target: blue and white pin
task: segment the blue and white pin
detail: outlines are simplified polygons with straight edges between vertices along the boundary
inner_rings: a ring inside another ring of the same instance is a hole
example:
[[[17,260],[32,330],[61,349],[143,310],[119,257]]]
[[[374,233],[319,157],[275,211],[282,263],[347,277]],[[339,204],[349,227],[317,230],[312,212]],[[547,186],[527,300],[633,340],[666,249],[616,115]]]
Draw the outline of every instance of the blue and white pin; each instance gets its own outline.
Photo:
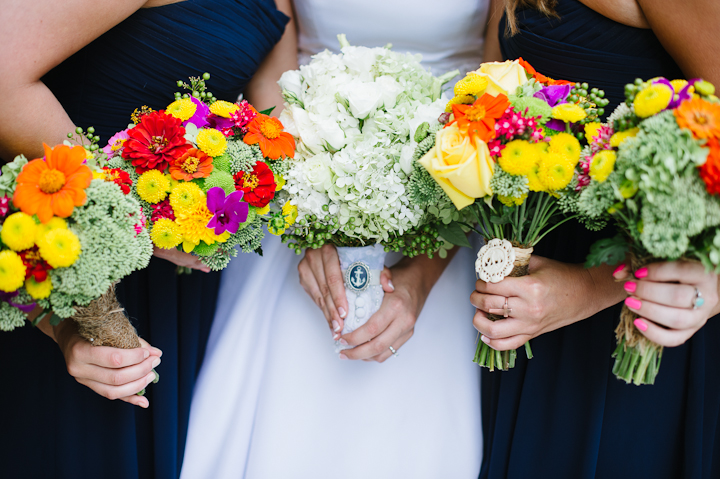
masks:
[[[366,290],[369,286],[371,282],[371,269],[367,263],[361,261],[350,264],[345,273],[345,283],[348,289],[356,293],[360,293]]]

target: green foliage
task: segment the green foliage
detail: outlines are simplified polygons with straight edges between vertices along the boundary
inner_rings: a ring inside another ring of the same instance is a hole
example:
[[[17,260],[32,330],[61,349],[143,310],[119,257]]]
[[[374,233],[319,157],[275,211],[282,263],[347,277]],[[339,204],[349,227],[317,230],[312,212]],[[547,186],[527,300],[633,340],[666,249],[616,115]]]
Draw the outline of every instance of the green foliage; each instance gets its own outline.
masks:
[[[497,195],[512,198],[521,198],[529,193],[529,181],[526,175],[512,175],[497,167],[490,181],[490,186],[493,192]]]
[[[471,247],[466,235],[466,233],[458,222],[452,222],[447,225],[441,224],[437,226],[438,232],[441,237],[454,245],[462,247]]]
[[[16,328],[21,327],[26,323],[26,314],[5,302],[0,302],[0,331],[11,331]],[[25,304],[25,303],[15,300],[13,301],[17,304]]]
[[[231,158],[227,153],[220,156],[213,158],[213,172],[218,171],[222,171],[230,173],[230,168]]]
[[[228,195],[235,191],[235,183],[232,175],[224,171],[218,170],[212,172],[208,177],[203,180],[201,187],[205,192],[214,187],[219,187],[223,189],[226,195]]]
[[[540,117],[538,121],[541,125],[548,121],[552,113],[552,108],[543,100],[529,96],[520,97],[513,95],[508,98],[513,106],[515,111],[524,112],[527,108],[527,114],[524,116]]]
[[[621,235],[616,235],[615,237],[600,240],[594,243],[591,248],[585,264],[585,268],[597,267],[603,264],[615,265],[623,261],[626,255],[629,250],[629,246],[625,237]]]
[[[204,256],[199,259],[213,271],[218,271],[224,269],[229,263],[231,259],[237,256],[238,252],[238,248],[244,253],[261,252],[261,243],[263,236],[263,218],[254,214],[249,215],[246,223],[241,225],[241,227],[236,234],[231,235],[227,242],[218,244],[217,249],[209,256]]]
[[[13,196],[15,189],[15,181],[24,166],[28,161],[24,155],[17,155],[13,161],[5,164],[1,169],[2,173],[0,176],[0,195],[4,194],[9,197]]]

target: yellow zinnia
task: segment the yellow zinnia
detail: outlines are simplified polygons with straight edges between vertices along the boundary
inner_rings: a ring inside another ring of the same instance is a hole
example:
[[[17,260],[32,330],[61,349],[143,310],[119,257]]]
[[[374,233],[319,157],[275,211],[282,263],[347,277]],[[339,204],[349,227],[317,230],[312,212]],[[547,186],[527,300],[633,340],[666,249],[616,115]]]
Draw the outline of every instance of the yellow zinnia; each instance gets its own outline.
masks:
[[[499,166],[506,172],[512,175],[527,175],[533,166],[538,163],[539,157],[538,149],[525,140],[513,140],[506,145],[498,159]]]
[[[195,114],[197,107],[189,98],[173,101],[166,109],[166,113],[172,116],[181,120],[181,121],[185,121],[191,118]]]
[[[149,203],[154,204],[161,202],[165,199],[170,188],[170,184],[165,174],[155,169],[144,172],[137,181],[136,188],[137,192],[141,199]]]
[[[22,286],[25,278],[26,268],[18,254],[12,251],[7,250],[0,252],[0,290],[7,293],[14,292]]]
[[[635,113],[638,117],[645,118],[658,113],[666,108],[672,99],[673,93],[671,89],[666,85],[661,83],[657,83],[649,86],[640,91],[636,96],[633,103]]]
[[[49,296],[53,289],[51,278],[48,276],[45,281],[40,282],[36,282],[32,276],[25,280],[25,288],[28,293],[33,299],[38,300],[47,298]]]
[[[46,233],[38,245],[40,254],[43,259],[54,268],[68,267],[75,263],[81,252],[81,245],[77,236],[71,231],[67,229],[55,229]]]
[[[604,150],[594,154],[590,167],[589,174],[592,179],[602,183],[604,182],[613,170],[616,159],[616,153],[611,150]]]
[[[208,155],[213,157],[220,156],[225,153],[227,146],[227,139],[220,131],[211,128],[201,129],[196,138],[196,142],[199,149]]]
[[[231,114],[239,109],[239,105],[222,100],[218,100],[208,107],[213,114],[225,118],[230,118]]]
[[[464,78],[456,83],[454,87],[454,93],[456,97],[468,95],[480,96],[487,88],[489,83],[487,78],[472,72],[467,74]]]
[[[572,162],[574,167],[578,163],[581,152],[581,147],[579,141],[572,135],[568,133],[560,133],[551,137],[549,144],[548,151],[551,152],[561,154],[565,156]]]
[[[21,212],[17,212],[7,217],[2,227],[0,234],[0,238],[4,244],[14,251],[21,251],[30,248],[34,245],[34,241],[37,229],[37,225],[35,221],[31,216]]]
[[[182,242],[182,235],[179,226],[173,221],[168,218],[161,218],[154,223],[150,234],[152,241],[158,248],[167,249],[175,248],[177,246]]]
[[[566,156],[558,153],[549,152],[541,157],[538,177],[547,190],[554,191],[560,190],[568,186],[572,179],[574,174],[574,166]]]

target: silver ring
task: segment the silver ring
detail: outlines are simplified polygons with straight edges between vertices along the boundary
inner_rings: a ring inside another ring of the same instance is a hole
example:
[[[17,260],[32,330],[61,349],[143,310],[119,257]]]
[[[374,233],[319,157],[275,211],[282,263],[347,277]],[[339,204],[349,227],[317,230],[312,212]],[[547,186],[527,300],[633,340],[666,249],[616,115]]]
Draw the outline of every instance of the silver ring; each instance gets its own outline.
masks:
[[[695,287],[695,295],[693,299],[692,308],[694,310],[699,308],[703,306],[705,301],[703,297],[701,292],[699,291],[697,287]]]
[[[397,357],[399,355],[397,351],[391,346],[389,346],[389,348],[393,356]]]

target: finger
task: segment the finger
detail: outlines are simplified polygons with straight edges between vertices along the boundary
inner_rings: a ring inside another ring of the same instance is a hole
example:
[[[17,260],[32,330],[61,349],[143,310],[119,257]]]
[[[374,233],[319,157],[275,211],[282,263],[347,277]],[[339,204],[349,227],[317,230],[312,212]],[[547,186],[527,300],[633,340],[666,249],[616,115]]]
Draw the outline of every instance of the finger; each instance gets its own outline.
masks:
[[[347,359],[354,360],[374,358],[386,352],[390,352],[389,347],[395,343],[398,339],[406,333],[403,325],[401,321],[395,319],[387,328],[374,338],[352,349],[344,350],[343,352]]]
[[[318,275],[322,276],[324,282],[324,273],[321,264],[317,266],[317,257],[314,250],[307,250],[305,256],[298,266],[300,282],[306,292],[313,300],[323,313],[331,330],[337,329],[340,330],[338,321],[337,325],[332,324],[333,319],[327,308],[326,302],[320,289]]]
[[[629,269],[625,263],[620,263],[616,268],[613,273],[613,277],[617,280],[620,281],[625,279],[629,279],[631,275]]]
[[[93,390],[98,394],[112,400],[118,399],[136,394],[146,388],[156,377],[154,372],[152,372],[144,377],[130,383],[119,386],[112,386],[89,379],[85,378],[78,378],[77,381]]]
[[[491,283],[480,280],[476,280],[476,291],[481,293],[506,297],[516,296],[517,297],[522,297],[528,292],[530,283],[536,280],[528,275],[523,277],[507,277],[498,283]]]
[[[696,292],[695,287],[690,285],[671,283],[660,283],[642,280],[633,280],[624,283],[624,288],[626,292],[638,298],[642,301],[649,301],[658,304],[678,308],[690,308],[693,306]]]
[[[471,294],[470,300],[472,305],[485,312],[490,312],[490,309],[504,309],[506,297],[481,293],[476,291]],[[519,306],[519,299],[516,298],[512,303],[517,303],[516,306]],[[508,307],[510,307],[510,298],[508,298]],[[519,316],[516,314],[510,314],[514,316]],[[517,313],[514,309],[512,313]]]
[[[399,351],[400,347],[406,343],[413,335],[413,331],[411,330],[396,341],[391,345],[395,350],[397,354],[393,355],[392,351],[388,348],[386,351],[379,355],[372,358],[362,360],[368,362],[375,361],[379,363],[382,363],[393,356],[399,357]]]
[[[381,273],[380,278],[380,282],[383,289],[385,293],[391,293],[395,290],[394,286],[392,282],[392,272],[388,267],[384,267]]]
[[[708,274],[702,264],[698,262],[680,261],[665,262],[653,263],[637,270],[634,275],[638,279],[643,279],[656,282],[676,282],[693,285],[701,283],[707,280]]]
[[[136,394],[120,398],[119,399],[125,402],[144,408],[149,408],[149,400],[144,396],[140,396]]]
[[[502,319],[496,321],[490,320],[485,312],[478,309],[473,318],[473,326],[483,335],[492,339],[506,339],[520,334],[524,334],[528,335],[532,333],[529,329],[527,322],[520,319],[511,317]]]
[[[625,300],[625,305],[640,316],[672,329],[681,330],[693,328],[700,321],[700,314],[695,310],[684,308],[678,308],[670,307],[647,301],[643,301],[635,297],[630,297]]]
[[[501,339],[491,339],[484,335],[481,335],[480,339],[487,344],[493,349],[497,351],[506,351],[520,348],[528,341],[533,338],[529,335],[525,334],[521,334]]]
[[[385,331],[397,315],[395,309],[388,306],[386,302],[387,296],[383,301],[379,310],[371,316],[367,322],[354,331],[343,336],[340,341],[342,345],[358,346],[372,340]]]
[[[677,329],[667,329],[646,318],[639,318],[634,321],[635,325],[640,332],[650,340],[661,346],[674,347],[683,344],[697,331],[693,329],[675,330]]]
[[[134,382],[145,377],[149,374],[161,363],[161,359],[156,356],[151,356],[142,363],[124,368],[116,369],[103,368],[93,365],[88,365],[79,373],[83,378],[91,380],[111,386],[120,386]]]
[[[122,349],[103,346],[92,346],[88,341],[78,341],[73,347],[74,356],[78,361],[106,368],[122,368],[141,363],[150,356],[150,351],[144,348]]]
[[[332,297],[332,302],[337,310],[337,319],[339,319],[341,326],[344,319],[347,315],[348,305],[342,272],[338,254],[334,246],[325,244],[320,250],[322,255],[324,274],[327,285],[327,293]],[[324,289],[321,284],[321,291]]]
[[[153,356],[162,357],[163,351],[158,348],[151,346],[148,342],[141,338],[138,338],[143,348],[147,349],[150,351],[150,355]]]

